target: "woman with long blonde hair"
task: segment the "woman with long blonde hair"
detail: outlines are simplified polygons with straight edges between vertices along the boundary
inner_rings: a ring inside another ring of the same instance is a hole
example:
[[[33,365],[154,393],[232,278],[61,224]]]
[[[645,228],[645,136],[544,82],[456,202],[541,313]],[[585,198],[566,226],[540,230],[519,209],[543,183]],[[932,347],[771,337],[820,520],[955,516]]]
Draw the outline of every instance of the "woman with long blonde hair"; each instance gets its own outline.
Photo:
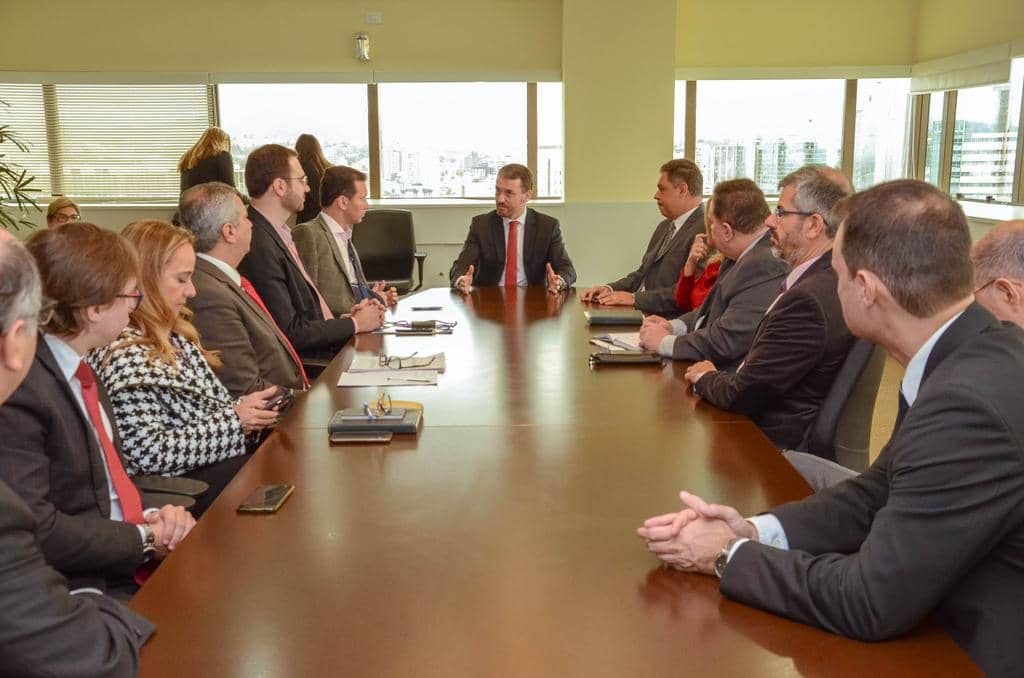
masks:
[[[233,400],[210,366],[220,364],[217,356],[203,349],[185,302],[196,294],[191,280],[196,258],[193,247],[194,237],[189,231],[158,220],[146,220],[130,224],[122,234],[138,250],[140,266],[138,286],[143,296],[127,327],[113,343],[90,354],[88,360],[107,390],[124,443],[125,454],[135,472],[173,476],[183,475],[210,483],[211,489],[197,504],[195,512],[200,513],[243,465],[260,431],[276,422],[277,412],[267,408],[267,403],[275,394],[276,386]]]
[[[181,175],[180,188],[182,192],[193,186],[211,181],[217,181],[236,187],[234,167],[230,152],[231,148],[231,139],[225,131],[218,127],[211,127],[204,132],[192,147],[183,154],[178,164],[178,169]]]

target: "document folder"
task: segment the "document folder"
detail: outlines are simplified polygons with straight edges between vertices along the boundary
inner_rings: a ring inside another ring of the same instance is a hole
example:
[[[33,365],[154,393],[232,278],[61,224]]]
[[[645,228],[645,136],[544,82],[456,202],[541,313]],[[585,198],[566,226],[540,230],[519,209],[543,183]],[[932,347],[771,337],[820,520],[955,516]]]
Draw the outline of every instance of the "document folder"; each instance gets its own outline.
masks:
[[[390,415],[374,416],[367,416],[362,408],[348,408],[348,409],[336,411],[329,422],[328,429],[329,434],[367,431],[390,431],[394,433],[417,433],[422,424],[422,417],[423,411],[419,409],[406,408],[401,419]]]

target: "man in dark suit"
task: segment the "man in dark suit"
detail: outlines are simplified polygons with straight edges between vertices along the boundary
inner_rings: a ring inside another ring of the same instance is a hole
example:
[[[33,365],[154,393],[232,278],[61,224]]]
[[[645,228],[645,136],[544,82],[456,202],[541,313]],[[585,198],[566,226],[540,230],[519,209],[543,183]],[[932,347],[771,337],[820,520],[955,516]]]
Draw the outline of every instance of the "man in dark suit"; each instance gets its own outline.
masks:
[[[222,364],[214,371],[234,398],[275,386],[301,390],[309,386],[300,360],[290,343],[264,308],[251,283],[237,272],[237,267],[250,248],[253,228],[244,205],[234,189],[216,181],[189,188],[180,196],[179,211],[182,223],[195,234],[196,266],[192,280],[197,294],[187,302],[193,313],[192,319],[206,348],[219,351]]]
[[[1000,320],[1011,322],[1024,327],[1024,219],[1001,223],[984,235],[972,248],[975,277],[975,299]]]
[[[136,676],[139,650],[155,629],[151,623],[96,590],[79,590],[69,594],[66,581],[45,562],[36,534],[36,522],[27,504],[0,479],[0,668],[5,675]],[[0,230],[0,406],[15,391],[33,364],[41,299],[39,278],[29,253],[7,233]]]
[[[902,382],[900,412],[892,437],[868,471],[802,500],[745,520],[731,507],[707,504],[699,498],[683,492],[684,511],[648,520],[638,532],[655,554],[677,568],[720,575],[722,592],[730,598],[856,639],[874,641],[897,637],[932,616],[990,677],[1018,676],[1024,661],[1024,628],[1019,622],[1024,603],[1024,411],[1019,391],[1024,378],[1024,333],[1018,326],[1000,322],[972,299],[971,238],[963,211],[949,196],[922,182],[902,180],[881,184],[854,196],[847,204],[833,255],[843,313],[856,335],[881,346],[906,369]]]
[[[718,183],[708,206],[713,244],[724,257],[716,282],[701,306],[671,322],[659,316],[647,316],[640,330],[641,347],[674,359],[691,361],[708,360],[726,370],[733,370],[747,352],[755,332],[767,308],[777,295],[780,283],[789,271],[788,263],[774,256],[765,221],[770,212],[761,189],[750,179],[738,179]]]
[[[718,369],[713,362],[703,361],[690,366],[685,375],[700,396],[720,408],[748,415],[780,449],[794,448],[802,442],[854,340],[843,319],[836,290],[836,275],[831,266],[830,254],[837,224],[830,214],[837,203],[853,191],[847,179],[839,171],[819,166],[807,166],[785,177],[780,184],[781,191],[775,212],[766,222],[772,234],[772,245],[793,268],[782,284],[781,292],[757,327],[744,360],[734,373]]]
[[[654,230],[639,267],[619,280],[587,289],[581,295],[581,300],[619,306],[631,306],[645,313],[676,316],[678,311],[674,298],[675,284],[686,261],[696,235],[704,232],[704,211],[702,204],[703,178],[698,166],[689,159],[674,159],[662,165],[654,199],[665,219]]]
[[[352,239],[354,225],[360,223],[368,210],[366,175],[357,169],[344,166],[333,166],[324,171],[319,194],[322,203],[320,212],[311,220],[297,225],[291,232],[301,259],[314,284],[321,290],[330,308],[336,315],[347,311],[358,301],[375,298],[387,305],[397,304],[397,289],[392,287],[386,290],[382,281],[371,286],[366,278]]]
[[[251,201],[247,214],[254,226],[251,249],[238,267],[239,273],[250,281],[272,316],[300,356],[305,359],[330,359],[357,332],[368,332],[381,326],[385,307],[373,300],[359,302],[349,317],[336,317],[304,267],[293,242],[287,221],[302,208],[309,187],[295,151],[276,144],[268,144],[255,149],[247,159],[245,173],[246,185]]]
[[[510,164],[500,168],[496,182],[496,210],[473,218],[463,249],[450,270],[451,286],[466,293],[473,286],[546,286],[550,292],[556,293],[572,286],[577,276],[562,240],[558,220],[525,207],[532,195],[533,178],[529,168],[519,164]]]

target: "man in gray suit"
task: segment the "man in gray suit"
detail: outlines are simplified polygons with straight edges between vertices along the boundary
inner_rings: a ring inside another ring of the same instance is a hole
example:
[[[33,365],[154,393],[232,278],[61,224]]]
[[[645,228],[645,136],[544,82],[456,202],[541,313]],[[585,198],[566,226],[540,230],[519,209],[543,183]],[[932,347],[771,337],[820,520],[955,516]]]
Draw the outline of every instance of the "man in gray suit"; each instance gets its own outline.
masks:
[[[649,519],[637,532],[654,554],[677,569],[719,575],[722,594],[741,602],[856,639],[876,642],[905,633],[932,616],[989,676],[1018,676],[1024,661],[1024,628],[1019,621],[1024,599],[1024,405],[1019,393],[1024,377],[1024,330],[998,321],[972,297],[971,237],[962,209],[949,196],[922,181],[900,180],[881,184],[847,199],[832,253],[842,314],[853,333],[882,347],[906,369],[901,385],[900,410],[892,437],[868,471],[802,500],[745,520],[733,507],[710,505],[694,495],[681,492],[684,510]]]
[[[349,312],[353,305],[368,298],[375,298],[388,305],[397,304],[397,290],[393,287],[385,291],[383,282],[379,282],[371,288],[363,272],[357,251],[351,239],[354,225],[360,223],[368,209],[366,175],[360,171],[346,166],[334,166],[325,170],[320,188],[321,212],[313,220],[299,224],[292,230],[293,240],[306,270],[324,296],[332,312],[337,315]]]
[[[94,589],[81,589],[69,594],[66,580],[46,563],[36,536],[36,524],[29,506],[4,482],[0,480],[0,670],[4,675],[115,676],[136,676],[139,650],[155,629],[151,623]],[[16,390],[32,366],[36,349],[41,301],[41,285],[31,255],[5,231],[0,231],[0,406]]]
[[[703,178],[698,166],[689,159],[674,159],[662,165],[654,199],[665,219],[657,226],[651,237],[639,267],[624,277],[608,284],[594,286],[582,292],[581,299],[607,305],[631,306],[645,313],[675,316],[678,312],[674,297],[674,289],[682,267],[685,263],[696,235],[704,232],[704,210],[702,206]]]
[[[197,295],[187,302],[194,315],[193,320],[205,348],[219,351],[222,362],[216,373],[234,398],[275,386],[296,389],[309,387],[302,365],[289,341],[263,306],[255,290],[237,271],[237,266],[249,251],[253,228],[245,207],[234,188],[218,182],[209,182],[186,190],[181,197],[179,207],[180,220],[196,237],[197,260],[193,280]]]
[[[780,285],[789,271],[789,265],[773,255],[765,221],[771,213],[760,188],[750,179],[738,179],[718,183],[708,206],[713,244],[725,258],[714,286],[700,307],[671,322],[659,316],[648,316],[640,331],[641,347],[674,359],[691,361],[710,360],[724,369],[733,369],[744,357],[765,311],[778,294]]]

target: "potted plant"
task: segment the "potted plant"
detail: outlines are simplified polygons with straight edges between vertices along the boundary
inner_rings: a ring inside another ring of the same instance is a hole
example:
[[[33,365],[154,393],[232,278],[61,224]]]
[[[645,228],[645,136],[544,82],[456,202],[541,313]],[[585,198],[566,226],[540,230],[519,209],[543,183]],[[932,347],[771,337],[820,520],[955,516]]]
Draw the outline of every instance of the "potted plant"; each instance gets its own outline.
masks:
[[[41,211],[31,194],[37,190],[31,186],[34,177],[28,175],[26,170],[15,163],[7,159],[11,147],[23,152],[28,148],[8,124],[0,124],[0,228],[7,230],[18,229],[22,226],[32,228],[36,225],[27,218],[29,208]],[[0,110],[9,107],[6,102],[0,101]],[[4,206],[13,203],[10,207]]]

